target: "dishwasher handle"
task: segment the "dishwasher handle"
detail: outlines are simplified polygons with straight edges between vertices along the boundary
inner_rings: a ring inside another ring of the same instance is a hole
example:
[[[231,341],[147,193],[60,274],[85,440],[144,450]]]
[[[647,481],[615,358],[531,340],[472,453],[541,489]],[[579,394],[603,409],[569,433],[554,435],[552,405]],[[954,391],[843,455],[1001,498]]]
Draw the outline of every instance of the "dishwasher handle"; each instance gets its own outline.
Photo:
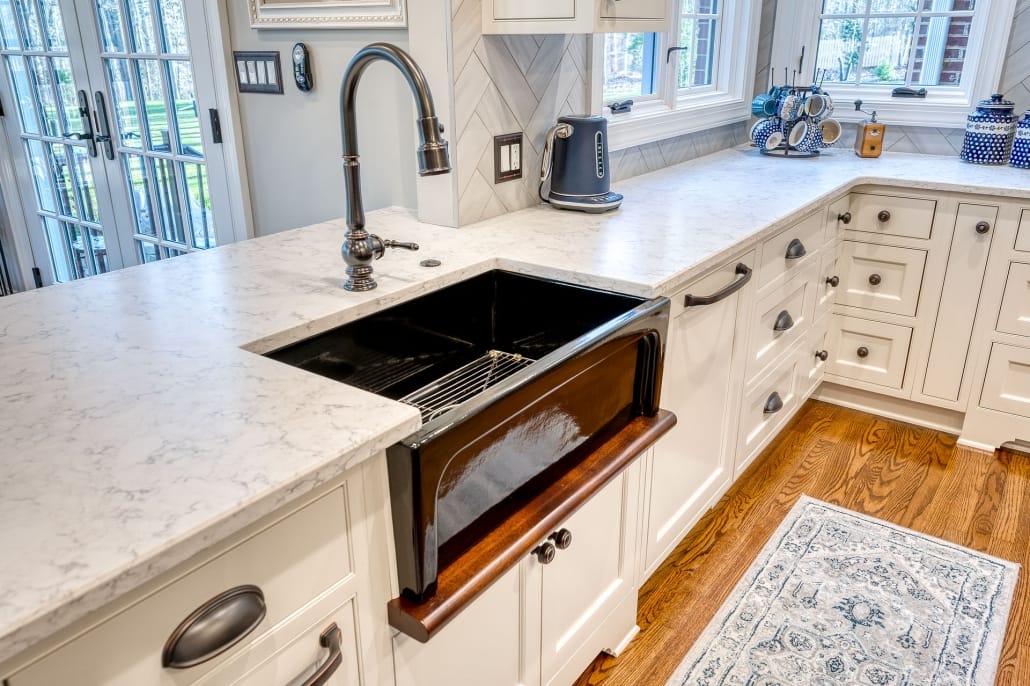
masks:
[[[724,288],[708,296],[699,296],[688,294],[685,297],[684,303],[685,307],[701,306],[713,304],[725,299],[742,288],[749,282],[753,274],[753,269],[742,263],[738,263],[735,268],[735,272],[739,277]]]

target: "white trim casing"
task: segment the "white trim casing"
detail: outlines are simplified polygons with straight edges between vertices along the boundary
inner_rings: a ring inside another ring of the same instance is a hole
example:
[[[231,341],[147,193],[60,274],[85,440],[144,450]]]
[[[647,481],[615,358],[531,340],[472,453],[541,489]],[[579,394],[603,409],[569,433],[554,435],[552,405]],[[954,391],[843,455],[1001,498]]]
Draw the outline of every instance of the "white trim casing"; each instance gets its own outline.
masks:
[[[256,29],[273,28],[288,28],[292,29],[309,28],[331,29],[346,28],[364,29],[373,28],[403,28],[407,26],[407,21],[405,0],[247,0],[251,26]]]
[[[929,87],[927,98],[892,98],[890,92],[893,87],[827,85],[827,90],[835,102],[834,118],[846,122],[862,121],[867,116],[855,110],[848,104],[861,98],[864,110],[877,110],[879,120],[906,126],[964,127],[967,116],[979,101],[998,91],[1016,0],[979,0],[971,29],[962,82],[959,87]],[[771,61],[773,74],[782,74],[784,67],[797,68],[802,51],[805,47],[804,75],[810,80],[818,44],[820,1],[816,0],[798,0],[778,3]]]
[[[603,82],[602,65],[603,35],[592,39],[591,55],[592,59],[590,98],[592,112],[606,116],[609,121],[609,146],[612,151],[645,144],[748,119],[756,64],[757,41],[760,19],[760,4],[743,0],[725,0],[721,21],[723,25],[720,38],[715,77],[711,88],[681,96],[675,89],[675,69],[666,69],[666,97],[641,101],[631,113],[613,116],[605,109],[602,100]],[[660,44],[658,59],[665,59],[665,41]],[[676,18],[670,16],[670,27]]]

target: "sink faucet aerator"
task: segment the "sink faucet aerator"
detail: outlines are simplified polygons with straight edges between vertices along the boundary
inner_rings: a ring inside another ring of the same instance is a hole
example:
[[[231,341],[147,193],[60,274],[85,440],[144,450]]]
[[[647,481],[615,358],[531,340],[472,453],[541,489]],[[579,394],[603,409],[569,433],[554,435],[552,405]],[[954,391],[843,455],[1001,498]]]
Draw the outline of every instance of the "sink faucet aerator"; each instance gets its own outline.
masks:
[[[408,54],[396,46],[386,43],[373,43],[358,51],[349,62],[342,78],[340,98],[340,117],[343,153],[343,166],[347,204],[347,231],[341,250],[348,278],[342,287],[350,291],[369,291],[377,287],[371,262],[382,257],[386,248],[419,249],[416,244],[385,240],[366,231],[360,184],[360,171],[354,103],[357,85],[364,71],[373,61],[384,60],[398,68],[407,80],[415,99],[419,117],[417,122],[421,144],[417,152],[419,175],[426,176],[447,173],[451,171],[447,142],[442,138],[443,128],[438,122],[430,89],[422,71]]]

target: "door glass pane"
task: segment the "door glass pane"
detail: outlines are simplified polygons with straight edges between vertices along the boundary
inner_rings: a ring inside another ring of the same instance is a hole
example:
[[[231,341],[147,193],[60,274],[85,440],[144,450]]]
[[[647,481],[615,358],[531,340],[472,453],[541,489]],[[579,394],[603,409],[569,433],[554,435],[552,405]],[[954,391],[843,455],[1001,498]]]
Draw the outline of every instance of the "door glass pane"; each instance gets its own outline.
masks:
[[[114,122],[122,146],[130,148],[137,148],[142,147],[142,142],[139,117],[139,109],[133,93],[132,80],[129,61],[121,59],[108,59],[107,65]]]
[[[822,11],[825,14],[847,14],[864,13],[866,9],[867,0],[824,0]]]
[[[126,0],[129,12],[129,24],[131,28],[132,47],[134,53],[154,54],[158,52],[158,45],[154,30],[154,19],[150,0]]]
[[[58,118],[58,105],[54,89],[53,77],[51,72],[49,57],[28,57],[28,61],[33,89],[35,95],[43,117],[43,134],[55,137],[61,136]]]
[[[216,243],[215,238],[210,198],[208,193],[209,185],[206,168],[203,164],[194,164],[184,163],[180,169],[180,173],[186,181],[187,198],[193,246],[202,249],[214,247]]]
[[[42,25],[45,35],[49,51],[61,52],[67,50],[67,46],[61,11],[59,5],[59,0],[40,0],[40,11],[42,19]]]
[[[148,149],[157,152],[171,152],[168,116],[168,109],[165,99],[161,73],[160,62],[156,60],[135,60],[139,89],[143,102],[145,119],[148,135]]]
[[[165,257],[173,257],[183,255],[187,253],[182,250],[168,247],[170,248],[164,248],[163,251]]]
[[[185,19],[183,13],[183,6],[181,0],[159,0],[159,7],[162,30],[162,39],[165,52],[178,55],[188,55],[189,51],[186,36]]]
[[[160,259],[157,245],[148,241],[139,241],[138,246],[140,253],[140,262],[145,263],[155,262]]]
[[[79,265],[78,261],[73,258],[71,242],[78,238],[76,230],[71,236],[64,229],[64,224],[50,217],[44,217],[43,222],[55,277],[58,282],[66,282],[76,278],[80,278],[85,275],[78,269]]]
[[[120,0],[96,0],[96,7],[97,18],[104,52],[115,53],[122,53],[126,51],[126,47],[120,10]]]
[[[870,10],[873,13],[895,13],[914,12],[917,10],[918,0],[872,0]]]
[[[110,268],[108,262],[105,237],[101,231],[91,228],[86,228],[79,233],[85,238],[82,257],[90,273],[95,274],[99,274],[108,272]]]
[[[17,106],[22,130],[27,134],[36,135],[40,133],[33,93],[24,58],[19,55],[7,55],[6,62],[11,82],[17,102]]]
[[[14,12],[11,4],[11,0],[0,0],[0,45],[6,49],[20,49],[20,42]]]
[[[92,223],[99,223],[100,219],[95,185],[88,155],[84,147],[78,146],[67,146],[72,156],[71,178],[75,188],[77,201],[81,210],[81,218]]]
[[[189,62],[176,60],[169,62],[169,78],[172,88],[179,142],[179,154],[197,157],[203,157],[203,150],[198,113],[198,105],[194,88],[192,71]]]
[[[33,0],[14,0],[14,8],[21,31],[22,39],[27,50],[43,50],[44,46],[39,24],[39,20]]]
[[[75,194],[74,171],[70,165],[65,145],[53,143],[46,143],[54,178],[59,206],[58,212],[69,217],[78,218],[78,207]]]
[[[33,139],[26,139],[26,150],[31,173],[33,178],[38,202],[41,209],[48,212],[57,212],[55,203],[49,159],[44,151],[43,145],[40,141]]]
[[[84,133],[85,129],[79,110],[78,98],[73,79],[70,59],[57,57],[51,59],[60,105],[58,109],[60,120],[60,130],[63,135],[74,133]]]
[[[151,174],[155,180],[155,188],[161,226],[165,240],[185,244],[185,235],[178,193],[178,186],[176,178],[176,164],[170,159],[149,157],[148,160]]]
[[[129,185],[130,197],[136,233],[152,236],[157,236],[157,231],[153,220],[154,216],[150,181],[147,175],[142,156],[123,154],[124,165]]]

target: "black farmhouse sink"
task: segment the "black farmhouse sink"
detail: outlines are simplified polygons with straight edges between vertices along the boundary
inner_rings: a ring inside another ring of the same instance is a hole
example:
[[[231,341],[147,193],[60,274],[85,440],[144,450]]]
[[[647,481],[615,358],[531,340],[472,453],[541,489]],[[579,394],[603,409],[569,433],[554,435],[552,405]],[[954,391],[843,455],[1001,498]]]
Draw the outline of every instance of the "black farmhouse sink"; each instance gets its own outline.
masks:
[[[521,501],[638,415],[656,414],[661,375],[662,348],[668,325],[669,303],[665,298],[650,300],[495,269],[268,354],[273,359],[419,407],[424,427],[387,451],[400,584],[406,596],[419,602],[434,593],[438,571],[470,546]]]

